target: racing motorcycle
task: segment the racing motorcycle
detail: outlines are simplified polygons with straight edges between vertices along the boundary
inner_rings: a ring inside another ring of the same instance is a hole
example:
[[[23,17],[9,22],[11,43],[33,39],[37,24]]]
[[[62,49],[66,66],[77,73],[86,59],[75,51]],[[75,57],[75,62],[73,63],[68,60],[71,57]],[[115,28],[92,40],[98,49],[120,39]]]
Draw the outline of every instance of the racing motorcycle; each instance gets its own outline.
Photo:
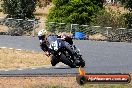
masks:
[[[82,58],[82,56],[79,52],[79,48],[78,50],[75,45],[71,45],[67,42],[61,39],[56,36],[49,36],[47,39],[49,43],[49,47],[51,55],[51,62],[52,66],[54,66],[58,63],[61,62],[71,67],[72,68],[81,67],[79,66],[83,67],[85,66],[85,62]]]

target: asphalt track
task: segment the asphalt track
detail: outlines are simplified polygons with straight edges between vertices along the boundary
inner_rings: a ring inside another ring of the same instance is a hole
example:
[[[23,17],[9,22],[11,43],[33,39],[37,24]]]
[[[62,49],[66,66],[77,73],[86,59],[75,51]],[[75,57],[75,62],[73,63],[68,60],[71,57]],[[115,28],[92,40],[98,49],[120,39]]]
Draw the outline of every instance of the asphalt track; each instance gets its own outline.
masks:
[[[85,68],[86,72],[91,73],[131,73],[132,71],[132,43],[116,42],[95,41],[85,40],[75,40],[74,42],[76,46],[80,48],[81,54],[82,54],[84,59],[86,62],[86,66]],[[50,66],[46,66],[34,68],[21,69],[9,70],[0,70],[0,75],[9,75],[11,74],[18,75],[28,74],[26,75],[44,74],[73,74],[78,73],[78,69],[76,68],[72,69],[67,66],[63,65],[64,64],[60,64],[55,67]],[[41,51],[42,51],[39,46],[39,42],[37,37],[30,37],[12,36],[5,36],[1,35],[0,38],[0,47],[4,47],[22,49],[36,51],[40,52]]]

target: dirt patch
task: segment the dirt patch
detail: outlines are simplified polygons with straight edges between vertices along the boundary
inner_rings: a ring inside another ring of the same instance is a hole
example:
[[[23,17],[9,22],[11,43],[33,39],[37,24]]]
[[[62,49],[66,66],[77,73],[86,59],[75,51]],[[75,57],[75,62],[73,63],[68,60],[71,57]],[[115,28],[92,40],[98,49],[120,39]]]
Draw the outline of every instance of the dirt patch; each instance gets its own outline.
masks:
[[[7,14],[5,14],[2,12],[0,12],[0,17],[2,17],[2,18],[7,16]]]
[[[33,13],[38,14],[43,14],[44,16],[44,14],[48,15],[49,11],[50,8],[54,6],[53,5],[51,2],[50,4],[43,8],[36,7],[36,11]]]
[[[22,68],[36,66],[42,66],[48,64],[50,64],[50,58],[46,56],[45,56],[43,52],[39,52],[29,51],[24,50],[8,49],[4,49],[0,48],[0,69],[18,68]]]
[[[130,10],[128,10],[123,7],[116,5],[118,6],[114,5],[116,6],[113,6],[109,5],[111,6],[107,5],[105,7],[106,11],[108,11],[108,12],[112,10],[112,11],[116,12],[120,12],[122,14],[130,12],[128,11]]]
[[[44,88],[47,86],[52,86],[50,85],[55,86],[62,86],[68,88],[66,87],[71,88],[79,88],[79,86],[76,81],[76,77],[8,77],[10,78],[6,77],[1,77],[0,80],[0,88]],[[52,88],[53,87],[46,87],[48,88]],[[60,88],[62,87],[57,87]]]
[[[7,32],[8,31],[8,27],[3,25],[0,25],[0,32]]]
[[[90,35],[89,38],[91,40],[107,40],[107,38],[101,34],[93,34],[95,35]]]
[[[36,7],[36,11],[34,13],[36,18],[40,20],[39,21],[40,23],[39,22],[39,27],[34,30],[37,32],[40,30],[45,28],[45,23],[50,9],[53,5],[52,6],[52,2],[49,6],[48,4],[45,8],[42,8]]]

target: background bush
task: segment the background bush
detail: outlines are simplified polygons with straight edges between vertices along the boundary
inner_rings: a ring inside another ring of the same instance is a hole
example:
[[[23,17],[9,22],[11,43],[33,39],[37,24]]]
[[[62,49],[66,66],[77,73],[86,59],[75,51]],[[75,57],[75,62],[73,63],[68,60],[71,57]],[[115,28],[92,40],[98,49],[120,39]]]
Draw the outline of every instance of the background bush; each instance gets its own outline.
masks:
[[[127,28],[132,28],[132,13],[126,13],[125,15],[124,13],[125,23],[127,26]]]
[[[109,8],[109,11],[107,11],[104,9],[102,10],[98,13],[96,18],[95,18],[93,23],[91,24],[94,25],[98,25],[104,27],[113,27],[114,29],[117,28],[122,27],[126,27],[125,21],[124,14],[120,14],[122,13],[118,10],[117,11],[113,11],[113,10]]]
[[[92,19],[96,16],[94,15],[98,13],[97,12],[103,8],[103,1],[99,0],[100,1],[94,0],[52,0],[54,5],[54,6],[50,11],[48,16],[48,20],[46,21],[51,22],[49,21],[56,22],[72,23],[77,24],[89,24],[94,20]]]

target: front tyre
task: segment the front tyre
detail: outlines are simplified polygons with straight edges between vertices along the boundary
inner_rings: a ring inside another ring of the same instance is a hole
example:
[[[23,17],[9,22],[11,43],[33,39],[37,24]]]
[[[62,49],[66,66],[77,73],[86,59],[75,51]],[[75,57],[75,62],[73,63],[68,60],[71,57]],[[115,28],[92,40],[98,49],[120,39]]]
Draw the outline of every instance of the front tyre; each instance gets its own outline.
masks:
[[[59,59],[57,58],[53,55],[51,57],[51,65],[54,66],[58,63],[59,63]]]
[[[72,61],[67,58],[66,57],[63,53],[59,56],[61,57],[61,62],[71,67],[71,68],[75,68],[76,66]]]

